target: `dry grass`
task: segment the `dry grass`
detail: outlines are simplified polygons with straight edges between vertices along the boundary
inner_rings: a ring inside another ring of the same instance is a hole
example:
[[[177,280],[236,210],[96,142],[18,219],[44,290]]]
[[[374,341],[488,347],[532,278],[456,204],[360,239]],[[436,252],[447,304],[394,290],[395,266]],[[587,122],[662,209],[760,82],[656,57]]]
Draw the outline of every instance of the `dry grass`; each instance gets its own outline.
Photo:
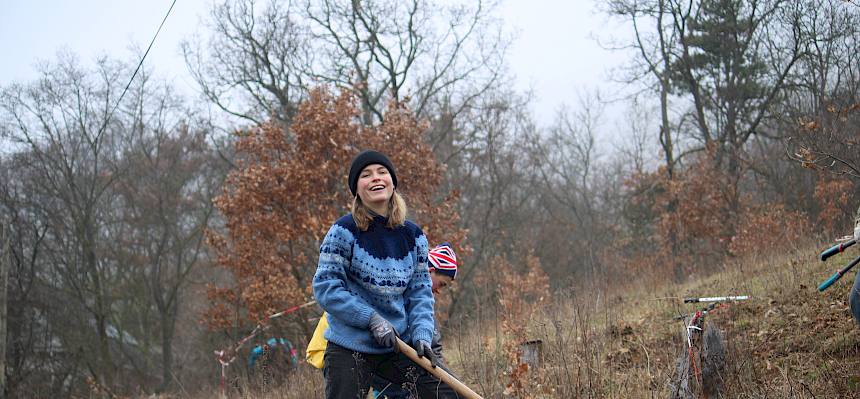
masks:
[[[728,347],[725,398],[860,398],[860,333],[848,311],[847,294],[854,277],[853,272],[824,293],[816,292],[817,284],[827,278],[838,265],[846,263],[848,256],[833,258],[825,266],[816,259],[817,248],[749,260],[728,266],[722,271],[681,284],[642,278],[636,279],[623,288],[568,292],[556,297],[548,307],[529,316],[529,338],[543,340],[542,366],[527,373],[527,397],[538,398],[669,398],[669,381],[680,349],[682,325],[672,317],[696,310],[695,305],[683,305],[680,299],[686,296],[752,295],[751,300],[730,305],[709,314],[707,321],[718,325],[724,333]],[[461,381],[486,398],[505,398],[506,372],[510,371],[504,347],[506,337],[496,320],[473,320],[446,333],[446,358]],[[324,397],[321,371],[302,365],[282,383],[259,388],[232,389],[230,397],[274,399]],[[194,397],[214,397],[215,391]]]
[[[721,308],[709,315],[708,322],[715,323],[724,331],[729,349],[725,396],[735,398],[833,398],[860,397],[860,333],[848,310],[847,295],[854,276],[850,275],[824,293],[818,293],[815,286],[848,260],[848,255],[833,259],[825,265],[817,260],[817,248],[810,247],[806,250],[745,260],[716,273],[679,285],[640,278],[624,288],[572,293],[556,298],[551,307],[533,315],[530,324],[531,338],[544,341],[544,365],[530,375],[530,396],[538,398],[603,397],[634,398],[665,398],[669,396],[669,383],[682,342],[682,324],[672,318],[695,310],[698,305],[681,303],[681,298],[689,296],[751,295],[753,299]],[[455,369],[470,371],[462,377],[485,397],[503,397],[504,383],[497,377],[505,370],[498,344],[487,333],[493,329],[483,328],[480,334],[460,334],[458,353],[452,359]]]

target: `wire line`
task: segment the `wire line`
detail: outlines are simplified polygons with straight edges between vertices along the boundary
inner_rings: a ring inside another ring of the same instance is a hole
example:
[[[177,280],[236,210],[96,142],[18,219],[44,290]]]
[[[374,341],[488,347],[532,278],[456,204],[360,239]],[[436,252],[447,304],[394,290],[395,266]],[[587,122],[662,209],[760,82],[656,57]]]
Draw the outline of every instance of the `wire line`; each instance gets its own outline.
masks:
[[[177,0],[173,0],[171,5],[159,26],[155,34],[132,75],[120,96],[109,113],[108,114],[102,127],[97,135],[97,137],[101,135],[124,96],[141,68],[143,63],[154,43],[163,26],[170,14]]]

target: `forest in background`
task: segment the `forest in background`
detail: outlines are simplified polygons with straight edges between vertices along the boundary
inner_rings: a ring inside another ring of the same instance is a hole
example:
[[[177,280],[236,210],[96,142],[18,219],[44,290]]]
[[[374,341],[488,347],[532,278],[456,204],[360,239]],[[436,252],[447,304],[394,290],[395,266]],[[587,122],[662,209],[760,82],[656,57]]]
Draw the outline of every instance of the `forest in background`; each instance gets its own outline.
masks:
[[[503,320],[525,298],[539,299],[640,277],[678,281],[721,271],[727,263],[765,248],[789,246],[806,237],[830,237],[847,234],[860,195],[860,7],[853,1],[711,0],[609,0],[602,11],[632,27],[633,35],[615,44],[631,58],[612,78],[631,88],[620,124],[607,128],[606,104],[583,92],[547,126],[539,126],[529,111],[529,94],[515,91],[505,63],[512,37],[490,3],[436,4],[428,1],[290,2],[241,0],[214,3],[205,28],[210,36],[182,43],[182,51],[202,98],[188,98],[146,67],[124,90],[138,60],[102,58],[89,63],[67,52],[40,66],[40,78],[0,87],[0,240],[5,287],[2,304],[3,393],[10,397],[62,397],[196,391],[214,385],[220,371],[211,352],[239,341],[270,314],[308,301],[320,240],[332,221],[347,211],[346,164],[362,148],[377,148],[392,156],[412,215],[433,243],[450,241],[462,265],[455,288],[438,301],[440,317],[448,324],[495,316],[516,336],[518,320]],[[288,337],[301,348],[308,340],[319,312],[309,308],[273,322],[268,335]],[[609,137],[620,138],[614,146],[597,145]]]

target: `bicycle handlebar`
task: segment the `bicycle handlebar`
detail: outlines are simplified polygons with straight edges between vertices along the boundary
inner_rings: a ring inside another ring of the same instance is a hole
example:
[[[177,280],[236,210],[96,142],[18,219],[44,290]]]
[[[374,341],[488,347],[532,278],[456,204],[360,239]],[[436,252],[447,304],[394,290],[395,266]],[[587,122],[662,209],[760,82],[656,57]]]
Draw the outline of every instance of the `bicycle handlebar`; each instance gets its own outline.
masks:
[[[820,256],[821,261],[826,261],[830,257],[834,255],[842,252],[856,243],[856,240],[852,239],[851,240],[841,243],[830,248],[822,252]]]
[[[685,303],[712,302],[717,302],[734,301],[745,300],[749,299],[749,296],[744,295],[742,296],[734,296],[712,297],[688,298],[684,298],[683,301]]]
[[[683,299],[683,303],[698,303],[709,302],[709,305],[706,306],[697,311],[703,315],[719,307],[735,301],[748,300],[750,297],[746,295],[734,296],[710,297],[688,298]],[[673,317],[674,320],[680,320],[690,315],[681,315]]]

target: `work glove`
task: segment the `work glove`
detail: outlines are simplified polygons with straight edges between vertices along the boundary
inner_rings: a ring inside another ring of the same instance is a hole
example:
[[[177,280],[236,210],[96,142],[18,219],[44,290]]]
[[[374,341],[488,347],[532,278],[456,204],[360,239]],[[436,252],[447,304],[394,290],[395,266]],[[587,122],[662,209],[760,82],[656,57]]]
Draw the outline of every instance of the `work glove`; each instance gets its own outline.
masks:
[[[396,331],[391,323],[383,318],[378,313],[374,313],[370,319],[369,328],[372,335],[376,342],[380,345],[387,348],[394,348],[397,352],[396,339]]]
[[[433,368],[437,367],[440,363],[439,357],[432,349],[430,342],[423,340],[418,339],[414,343],[414,347],[418,356],[426,358],[430,361]]]

